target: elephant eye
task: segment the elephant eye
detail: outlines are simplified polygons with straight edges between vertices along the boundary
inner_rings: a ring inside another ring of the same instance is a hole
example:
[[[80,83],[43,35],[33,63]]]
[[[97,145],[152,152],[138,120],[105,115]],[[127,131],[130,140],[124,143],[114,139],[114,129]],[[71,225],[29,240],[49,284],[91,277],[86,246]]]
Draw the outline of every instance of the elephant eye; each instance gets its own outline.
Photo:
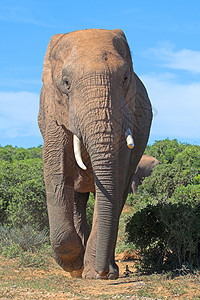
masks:
[[[70,89],[70,84],[68,80],[63,80],[64,84],[67,89]]]
[[[128,80],[128,76],[125,76],[123,79],[123,83],[127,82]]]
[[[63,86],[65,90],[69,91],[71,86],[71,85],[69,81],[66,77],[64,77],[62,78],[63,82]]]
[[[126,87],[127,87],[128,83],[129,83],[129,79],[130,79],[129,75],[125,75],[123,79],[123,86]]]

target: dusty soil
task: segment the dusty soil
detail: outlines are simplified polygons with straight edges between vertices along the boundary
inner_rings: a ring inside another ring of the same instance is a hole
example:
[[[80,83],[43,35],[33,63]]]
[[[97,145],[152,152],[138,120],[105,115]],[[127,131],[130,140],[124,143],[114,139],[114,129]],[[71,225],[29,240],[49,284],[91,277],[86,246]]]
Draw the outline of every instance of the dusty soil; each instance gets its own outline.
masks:
[[[120,276],[118,280],[109,280],[105,281],[97,280],[71,279],[70,275],[57,266],[55,262],[51,260],[47,269],[38,269],[31,267],[17,267],[16,260],[6,259],[0,256],[0,299],[54,299],[58,300],[75,299],[200,299],[200,279],[199,275],[192,275],[182,276],[172,279],[168,279],[168,275],[159,275],[155,274],[150,276],[138,275],[135,268],[137,256],[134,252],[130,255],[128,251],[116,256],[120,270]]]

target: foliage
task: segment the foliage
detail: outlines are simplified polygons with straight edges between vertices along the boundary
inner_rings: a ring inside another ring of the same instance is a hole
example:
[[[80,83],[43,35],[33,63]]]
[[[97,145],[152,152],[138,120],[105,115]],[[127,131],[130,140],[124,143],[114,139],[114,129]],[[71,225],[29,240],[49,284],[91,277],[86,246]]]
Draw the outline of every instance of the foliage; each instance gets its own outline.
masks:
[[[137,195],[130,194],[126,202],[133,207],[135,211],[134,215],[129,219],[126,225],[126,231],[128,235],[128,240],[132,242],[140,250],[141,256],[141,262],[139,267],[146,271],[153,270],[167,270],[176,268],[180,268],[185,264],[191,269],[199,267],[200,259],[200,167],[200,147],[186,144],[181,144],[176,141],[163,140],[147,147],[146,154],[152,155],[163,163],[157,166],[153,171],[151,176],[146,178],[138,189]]]
[[[154,270],[169,270],[178,268],[182,268],[183,265],[187,265],[192,271],[194,267],[200,267],[200,255],[199,251],[200,239],[200,206],[194,206],[187,204],[176,203],[176,204],[169,203],[167,204],[160,203],[154,206],[150,205],[138,212],[128,221],[126,228],[129,234],[129,241],[134,241],[135,246],[140,249],[142,255],[140,268],[141,266],[145,271]]]
[[[9,224],[13,226],[20,226],[27,223],[35,226],[40,225],[41,228],[48,226],[48,222],[46,204],[46,199],[43,172],[43,165],[41,157],[42,153],[41,147],[28,149],[18,148],[14,148],[10,146],[0,147],[0,223]]]
[[[39,145],[36,149],[35,147],[26,149],[23,148],[13,147],[9,145],[8,145],[4,147],[1,147],[0,145],[0,161],[6,161],[11,162],[29,159],[33,159],[38,158],[42,159],[42,147],[40,146]]]
[[[41,146],[27,149],[8,146],[5,147],[0,147],[0,223],[19,227],[28,224],[40,229],[47,228],[48,226],[48,220],[46,202],[46,197],[43,173],[42,150]],[[94,197],[91,193],[87,205],[87,217],[90,230],[92,225],[94,205]]]
[[[19,265],[27,265],[37,267],[42,267],[45,263],[46,255],[44,254],[49,254],[50,250],[49,237],[48,231],[46,229],[40,230],[36,229],[36,228],[29,225],[25,225],[20,228],[10,228],[6,226],[0,225],[0,252],[4,257],[11,258],[18,258]]]
[[[42,244],[47,243],[48,243],[49,239],[48,236],[48,232],[46,229],[40,230],[36,229],[35,227],[31,227],[31,226],[27,224],[21,227],[22,228],[16,227],[10,228],[4,225],[0,225],[0,249],[5,246],[9,247],[12,243],[19,245],[19,246],[23,251],[32,250],[33,250]]]
[[[200,147],[180,143],[176,140],[171,141],[167,139],[147,147],[145,154],[152,155],[161,161],[161,165],[159,165],[153,170],[152,175],[144,180],[142,186],[139,187],[137,195],[129,194],[126,203],[131,206],[132,216],[123,220],[127,227],[122,239],[128,234],[129,248],[131,243],[141,252],[140,268],[147,271],[154,270],[168,270],[187,265],[187,268],[192,269],[199,266],[200,250],[200,243],[199,239],[200,225],[199,207],[200,199]],[[48,222],[44,181],[43,174],[42,151],[41,147],[27,149],[8,146],[0,148],[0,223],[5,224],[0,229],[0,252],[9,257],[17,256],[21,259],[25,259],[34,265],[34,252],[43,251],[41,244],[37,244],[36,237],[40,237],[39,232],[48,227]],[[94,195],[90,194],[87,207],[87,218],[91,230],[94,206]],[[123,250],[127,245],[123,244]],[[47,245],[47,241],[42,244]],[[24,245],[29,245],[26,249]]]
[[[93,193],[90,193],[89,198],[87,204],[86,212],[88,225],[89,229],[90,232],[92,228],[93,215],[94,209],[94,207],[95,201]]]
[[[129,220],[133,213],[134,209],[133,207],[128,207],[127,211],[125,210],[123,210],[121,215],[120,216],[118,232],[117,242],[115,251],[117,252],[115,253],[122,253],[126,252],[130,253],[136,250],[136,247],[131,242],[129,243],[127,239],[126,226],[127,221]]]
[[[172,160],[173,162],[175,156],[179,153],[182,152],[185,147],[185,145],[181,143],[179,143],[176,139],[172,140],[167,139],[159,141],[158,140],[155,144],[146,147],[145,154],[148,155],[156,157],[161,163],[172,163]]]

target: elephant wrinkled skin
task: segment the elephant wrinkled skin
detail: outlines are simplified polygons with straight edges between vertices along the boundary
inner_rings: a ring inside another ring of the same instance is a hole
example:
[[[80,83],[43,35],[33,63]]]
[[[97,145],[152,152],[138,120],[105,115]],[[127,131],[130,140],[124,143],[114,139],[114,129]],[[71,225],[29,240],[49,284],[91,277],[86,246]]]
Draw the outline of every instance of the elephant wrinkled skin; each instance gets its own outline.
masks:
[[[92,278],[113,279],[118,277],[118,268],[115,262],[115,250],[118,228],[119,218],[131,184],[131,179],[147,144],[152,116],[151,105],[145,88],[133,70],[130,52],[124,33],[120,30],[89,29],[65,34],[59,34],[52,37],[48,47],[44,61],[43,74],[43,85],[40,98],[39,125],[44,141],[43,153],[44,171],[50,229],[50,239],[55,258],[59,265],[73,276],[81,276],[85,278]],[[95,206],[92,230],[89,236],[86,216],[86,208],[89,192],[93,192],[95,196]]]

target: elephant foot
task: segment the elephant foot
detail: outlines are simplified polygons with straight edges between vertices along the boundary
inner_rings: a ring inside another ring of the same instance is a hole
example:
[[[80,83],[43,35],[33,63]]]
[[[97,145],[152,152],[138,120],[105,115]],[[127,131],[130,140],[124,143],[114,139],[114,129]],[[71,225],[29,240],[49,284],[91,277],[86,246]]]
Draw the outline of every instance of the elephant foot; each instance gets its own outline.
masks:
[[[83,268],[79,269],[81,270],[74,270],[71,272],[70,273],[71,277],[74,278],[81,278],[82,276]]]
[[[76,272],[82,273],[83,265],[83,259],[84,253],[82,250],[80,253],[75,256],[65,255],[64,253],[54,252],[54,257],[56,261],[63,269],[64,270],[71,273],[74,272],[73,275]],[[79,275],[78,277],[80,277]]]
[[[114,262],[115,263],[110,263],[109,267],[109,271],[107,272],[100,272],[98,273],[96,272],[94,267],[91,267],[91,269],[88,265],[86,269],[85,267],[83,271],[82,277],[86,279],[105,279],[103,280],[112,279],[117,279],[119,276],[119,269],[116,263]]]

